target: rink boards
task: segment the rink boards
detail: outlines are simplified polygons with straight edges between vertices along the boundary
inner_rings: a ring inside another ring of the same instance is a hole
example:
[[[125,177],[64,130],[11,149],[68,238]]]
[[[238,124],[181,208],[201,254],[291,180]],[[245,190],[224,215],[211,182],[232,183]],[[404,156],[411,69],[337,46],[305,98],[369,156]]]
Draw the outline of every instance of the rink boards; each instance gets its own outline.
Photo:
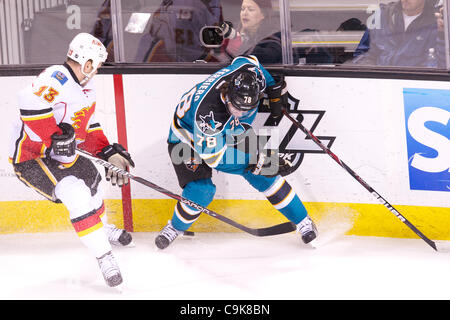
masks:
[[[449,140],[450,98],[450,83],[435,81],[309,77],[287,77],[292,113],[344,162],[427,236],[434,239],[450,239],[450,144]],[[136,166],[133,173],[176,193],[181,192],[168,157],[166,141],[171,119],[179,98],[197,82],[205,79],[207,75],[125,74],[125,75],[97,75],[97,116],[111,142],[125,139]],[[416,237],[413,233],[350,175],[302,133],[292,130],[292,124],[286,118],[276,127],[263,126],[268,114],[260,113],[255,124],[259,135],[270,135],[269,144],[278,148],[299,167],[287,179],[303,200],[311,216],[324,225],[349,225],[347,234],[395,237]],[[31,232],[51,232],[71,229],[67,212],[62,205],[50,203],[28,188],[15,177],[5,151],[0,166],[0,186],[2,190],[0,202],[0,233]],[[175,202],[154,190],[134,182],[129,189],[131,200],[125,195],[124,200],[119,189],[105,184],[107,213],[117,225],[128,224],[135,231],[157,231],[170,219]],[[214,172],[213,180],[217,187],[216,199],[211,206],[213,210],[251,227],[260,227],[286,220],[267,201],[241,178]],[[30,81],[33,77],[0,77],[0,84],[9,94],[2,98],[3,124],[0,129],[2,150],[9,150],[9,125],[18,114],[15,93]],[[232,228],[208,216],[202,216],[193,227],[193,231],[234,232]],[[118,80],[123,82],[123,90],[118,84]],[[120,101],[123,93],[123,105]]]

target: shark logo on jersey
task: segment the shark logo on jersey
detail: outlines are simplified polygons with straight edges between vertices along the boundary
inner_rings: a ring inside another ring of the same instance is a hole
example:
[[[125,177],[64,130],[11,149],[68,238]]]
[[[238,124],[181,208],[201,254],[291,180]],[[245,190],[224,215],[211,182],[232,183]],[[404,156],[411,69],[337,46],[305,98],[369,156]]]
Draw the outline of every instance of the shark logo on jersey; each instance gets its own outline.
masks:
[[[211,110],[209,114],[204,116],[200,115],[199,116],[202,122],[199,125],[201,131],[207,134],[213,134],[218,131],[221,126],[222,128],[222,123],[218,121],[216,121],[215,122],[213,110],[212,112]]]
[[[266,149],[278,150],[279,157],[292,162],[292,169],[286,174],[290,174],[299,168],[304,158],[305,154],[317,154],[325,152],[319,147],[301,131],[287,118],[283,117],[279,123],[274,123],[272,118],[269,117],[270,111],[268,104],[268,99],[264,99],[259,106],[259,112],[253,124],[253,128],[262,128],[257,131],[259,138],[263,137],[267,140]],[[300,101],[292,96],[288,92],[288,97],[289,113],[297,120],[307,127],[313,134],[325,114],[325,111],[300,109]],[[337,137],[329,136],[314,135],[329,149]]]
[[[421,89],[413,88],[405,88],[403,91],[404,101],[408,168],[409,174],[410,190],[450,191],[450,97],[450,90]]]

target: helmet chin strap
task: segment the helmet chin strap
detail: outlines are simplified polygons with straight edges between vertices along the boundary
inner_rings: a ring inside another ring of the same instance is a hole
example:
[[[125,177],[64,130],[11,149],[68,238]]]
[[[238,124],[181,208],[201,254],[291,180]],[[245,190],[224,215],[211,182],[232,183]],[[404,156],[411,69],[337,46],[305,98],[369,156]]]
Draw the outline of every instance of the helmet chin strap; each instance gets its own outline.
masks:
[[[231,110],[230,111],[230,106],[231,102],[227,94],[225,94],[224,97],[226,109],[228,113],[232,116],[234,116]]]
[[[86,84],[90,79],[86,74],[85,77],[80,81],[80,85],[82,85],[82,86]]]
[[[96,68],[95,68],[88,74],[84,72],[84,67],[85,69],[86,63],[89,61],[86,61],[82,67],[81,69],[81,73],[85,76],[84,77],[80,82],[81,85],[85,85],[93,76],[93,75],[96,70]]]
[[[92,74],[95,70],[89,74],[87,74],[83,72],[81,73],[85,76],[84,77],[80,82],[81,85],[85,85],[92,77]]]

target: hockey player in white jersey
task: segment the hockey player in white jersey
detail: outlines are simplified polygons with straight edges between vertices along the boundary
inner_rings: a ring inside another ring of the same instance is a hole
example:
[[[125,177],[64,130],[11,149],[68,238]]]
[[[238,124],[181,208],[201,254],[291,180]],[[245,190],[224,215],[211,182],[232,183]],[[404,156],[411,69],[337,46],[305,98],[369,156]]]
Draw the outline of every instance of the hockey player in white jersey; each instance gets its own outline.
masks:
[[[123,280],[118,266],[112,253],[111,244],[125,246],[131,243],[133,237],[126,231],[107,223],[101,187],[101,175],[91,161],[75,154],[75,147],[84,149],[124,169],[134,164],[128,152],[119,144],[110,144],[95,118],[96,100],[95,86],[92,79],[108,56],[104,46],[98,39],[87,33],[79,33],[70,43],[66,62],[62,65],[54,65],[47,68],[28,86],[18,93],[20,116],[16,124],[11,144],[10,160],[19,179],[27,185],[51,201],[64,204],[70,214],[70,220],[81,241],[97,259],[102,273],[107,284],[112,287],[120,285]],[[128,178],[109,170],[106,174],[106,179],[120,186],[128,183]]]
[[[259,62],[255,56],[241,56],[234,59],[230,65],[216,72],[204,81],[197,84],[183,95],[174,113],[168,140],[169,152],[180,186],[183,190],[182,196],[204,207],[208,206],[213,200],[216,190],[211,178],[213,169],[230,174],[240,175],[257,190],[263,193],[275,209],[296,225],[304,243],[309,243],[317,237],[317,230],[301,200],[283,176],[291,172],[292,166],[288,161],[278,157],[278,153],[270,153],[257,143],[249,143],[246,149],[246,139],[255,135],[252,125],[258,111],[258,106],[264,93],[268,94],[272,118],[279,119],[282,115],[282,107],[287,101],[287,93],[286,84],[282,76],[274,78]],[[156,246],[161,249],[165,248],[196,221],[202,211],[179,202],[175,206],[172,218],[155,239]]]

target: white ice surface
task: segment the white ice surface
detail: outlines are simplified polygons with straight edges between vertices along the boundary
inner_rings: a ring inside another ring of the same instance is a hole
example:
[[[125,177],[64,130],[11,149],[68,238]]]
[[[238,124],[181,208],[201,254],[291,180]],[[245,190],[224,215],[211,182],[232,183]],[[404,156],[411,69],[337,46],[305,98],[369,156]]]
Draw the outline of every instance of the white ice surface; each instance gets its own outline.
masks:
[[[420,239],[399,239],[334,235],[323,231],[315,249],[301,244],[298,235],[294,233],[264,238],[260,238],[242,233],[198,233],[193,237],[180,237],[166,250],[158,250],[154,244],[155,233],[133,233],[136,246],[132,248],[114,248],[114,253],[119,263],[124,279],[123,293],[119,293],[105,285],[96,261],[82,245],[74,232],[61,233],[0,235],[0,299],[134,299],[167,300],[269,299],[450,299],[450,253],[438,253]]]

